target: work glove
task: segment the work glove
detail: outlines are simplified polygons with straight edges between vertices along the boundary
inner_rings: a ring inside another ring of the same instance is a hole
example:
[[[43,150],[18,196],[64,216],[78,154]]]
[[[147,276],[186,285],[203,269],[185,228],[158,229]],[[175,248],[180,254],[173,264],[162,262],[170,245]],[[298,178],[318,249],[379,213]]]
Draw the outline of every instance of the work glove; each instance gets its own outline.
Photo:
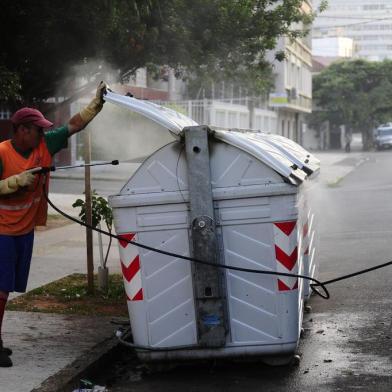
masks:
[[[83,121],[87,123],[91,121],[101,110],[103,106],[104,100],[103,101],[103,96],[107,88],[107,84],[102,81],[101,81],[97,88],[95,97],[86,107],[81,110],[79,114]]]
[[[34,181],[35,177],[32,173],[28,171],[25,171],[21,173],[16,175],[11,176],[5,179],[0,181],[0,195],[4,195],[16,192],[20,187],[28,186],[32,184]]]

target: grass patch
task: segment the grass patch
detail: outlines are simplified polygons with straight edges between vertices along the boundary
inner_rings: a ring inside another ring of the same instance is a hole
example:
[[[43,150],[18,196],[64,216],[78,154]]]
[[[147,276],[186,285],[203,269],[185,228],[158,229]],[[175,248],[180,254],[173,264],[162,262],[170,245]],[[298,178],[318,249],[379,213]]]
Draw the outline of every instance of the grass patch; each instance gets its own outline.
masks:
[[[119,317],[128,317],[127,308],[122,276],[119,274],[113,274],[109,276],[109,287],[107,293],[101,292],[97,288],[93,294],[87,293],[87,279],[85,274],[73,274],[30,291],[8,302],[6,310],[50,313],[88,315],[112,316]],[[95,275],[95,287],[97,287],[97,278]]]

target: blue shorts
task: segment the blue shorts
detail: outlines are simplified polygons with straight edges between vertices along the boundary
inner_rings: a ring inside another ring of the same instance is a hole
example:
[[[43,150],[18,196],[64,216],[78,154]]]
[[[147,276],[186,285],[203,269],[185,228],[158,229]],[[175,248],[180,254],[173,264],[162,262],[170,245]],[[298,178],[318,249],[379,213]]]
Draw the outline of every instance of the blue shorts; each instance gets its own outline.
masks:
[[[32,255],[34,238],[34,229],[30,233],[18,236],[2,235],[0,233],[0,291],[9,292],[25,292],[26,289]]]

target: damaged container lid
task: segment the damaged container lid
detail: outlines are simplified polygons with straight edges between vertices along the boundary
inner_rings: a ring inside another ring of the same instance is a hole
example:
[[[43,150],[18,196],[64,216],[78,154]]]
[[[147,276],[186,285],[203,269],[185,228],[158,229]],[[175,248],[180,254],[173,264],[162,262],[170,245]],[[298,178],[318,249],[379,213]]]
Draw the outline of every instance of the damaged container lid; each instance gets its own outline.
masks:
[[[264,140],[252,137],[253,133],[237,132],[218,130],[214,131],[214,137],[226,143],[236,147],[248,153],[267,165],[287,179],[292,185],[298,185],[305,180],[307,174],[295,165],[286,155],[286,154]]]
[[[264,138],[270,143],[276,147],[280,150],[285,152],[290,159],[301,169],[309,175],[314,172],[318,172],[320,168],[320,160],[318,159],[312,154],[297,143],[290,139],[279,135],[264,133],[254,133],[255,138]]]
[[[191,126],[197,126],[198,124],[190,118],[176,111],[153,103],[149,101],[144,101],[128,96],[121,95],[108,91],[104,96],[104,100],[125,108],[134,112],[138,113],[147,118],[157,123],[170,131],[175,137],[179,137],[184,127]]]
[[[300,145],[292,140],[283,136],[264,132],[248,131],[247,133],[250,138],[254,138],[258,140],[264,140],[281,151],[296,165],[302,170],[306,172],[306,174],[310,175],[315,172],[318,173],[320,168],[320,160]],[[234,129],[233,131],[239,131]]]
[[[286,179],[286,181],[294,185],[299,185],[318,167],[319,161],[297,144],[286,138],[276,135],[270,135],[263,133],[257,133],[252,131],[246,132],[215,130],[212,137],[245,151],[270,167]],[[175,137],[180,138],[183,134],[183,129],[186,127],[199,125],[192,119],[176,111],[153,103],[148,101],[143,101],[132,97],[120,95],[112,92],[107,92],[104,97],[105,101],[118,105],[137,113],[157,123],[170,131]]]

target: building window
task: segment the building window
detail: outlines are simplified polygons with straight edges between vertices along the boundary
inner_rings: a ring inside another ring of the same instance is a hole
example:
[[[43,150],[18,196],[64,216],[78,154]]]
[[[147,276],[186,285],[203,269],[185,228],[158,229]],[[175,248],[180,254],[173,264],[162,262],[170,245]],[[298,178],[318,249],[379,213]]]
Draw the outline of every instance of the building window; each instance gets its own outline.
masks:
[[[249,127],[249,120],[248,115],[244,113],[240,113],[239,122],[240,122],[239,127],[243,129],[245,129]]]
[[[238,127],[237,117],[237,113],[235,112],[228,112],[228,127]]]
[[[220,110],[217,110],[216,113],[216,124],[217,126],[226,127],[225,114],[225,112]]]
[[[1,110],[0,108],[0,120],[8,120],[11,116],[11,112],[7,110]]]

